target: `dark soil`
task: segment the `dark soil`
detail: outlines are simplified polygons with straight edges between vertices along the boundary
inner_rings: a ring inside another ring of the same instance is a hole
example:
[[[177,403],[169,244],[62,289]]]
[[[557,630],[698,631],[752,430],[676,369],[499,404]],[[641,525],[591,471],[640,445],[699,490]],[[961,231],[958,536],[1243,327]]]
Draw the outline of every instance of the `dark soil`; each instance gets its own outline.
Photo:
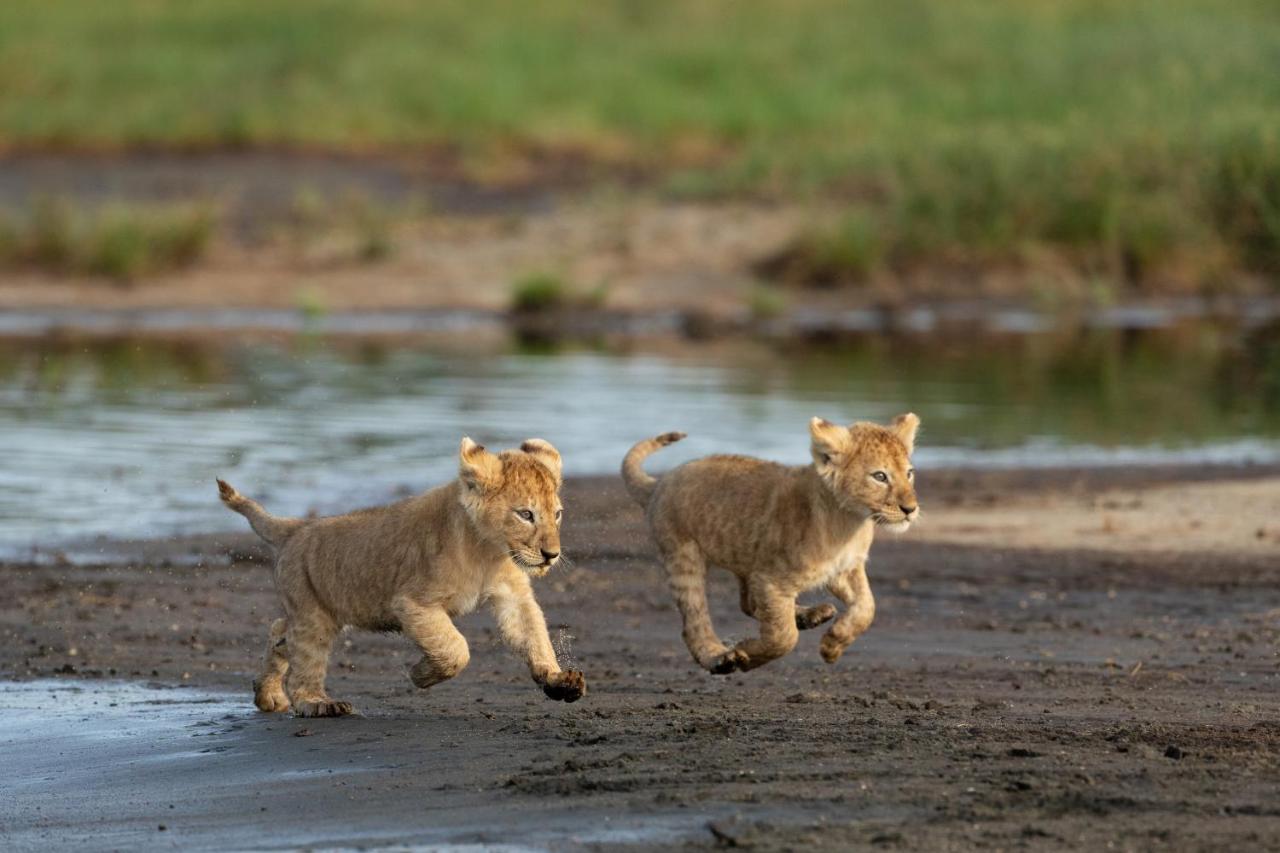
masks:
[[[872,552],[871,575],[879,606],[876,624],[832,667],[817,656],[818,631],[808,632],[791,656],[752,673],[716,677],[696,669],[681,642],[678,618],[636,509],[612,480],[569,483],[564,541],[577,564],[536,584],[563,661],[586,671],[590,693],[572,706],[547,701],[498,638],[487,614],[460,620],[472,646],[472,665],[455,680],[424,693],[411,687],[405,671],[417,656],[404,638],[352,632],[339,641],[331,662],[330,689],[367,715],[354,719],[302,720],[254,713],[248,684],[276,609],[268,567],[225,555],[254,556],[250,540],[193,539],[100,567],[3,567],[0,571],[0,672],[12,677],[128,678],[239,691],[245,712],[203,730],[201,761],[105,767],[101,783],[78,792],[77,808],[40,813],[19,784],[0,807],[0,831],[21,846],[75,837],[112,847],[165,823],[164,843],[198,847],[409,843],[424,839],[573,848],[682,845],[759,849],[1277,849],[1280,845],[1280,560],[1190,553],[1131,556],[1089,551],[1046,552],[946,546],[883,538]],[[717,575],[710,591],[721,636],[739,638],[751,630],[729,578]],[[1133,481],[1130,474],[1093,473],[1075,485],[1054,474],[1019,474],[1022,488],[1092,488]],[[173,785],[169,800],[127,796],[144,778]],[[967,485],[938,481],[934,503],[959,499]],[[205,558],[201,568],[181,565],[192,549]]]

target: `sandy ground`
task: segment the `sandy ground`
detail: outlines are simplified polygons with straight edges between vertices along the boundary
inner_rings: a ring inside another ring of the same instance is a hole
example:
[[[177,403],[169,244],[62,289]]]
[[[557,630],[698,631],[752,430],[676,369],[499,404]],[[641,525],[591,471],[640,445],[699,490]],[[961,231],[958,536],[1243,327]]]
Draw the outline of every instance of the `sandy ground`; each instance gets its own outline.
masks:
[[[1221,555],[1225,560],[1243,556],[1280,557],[1280,481],[1264,475],[1256,479],[1226,481],[1118,484],[1092,488],[1088,481],[1021,494],[1012,506],[1003,501],[997,487],[959,498],[915,528],[912,539],[941,543],[1061,550],[1079,549],[1148,554],[1196,552]]]
[[[545,701],[480,613],[460,621],[472,645],[472,666],[452,683],[417,692],[404,675],[415,654],[403,638],[353,633],[339,641],[329,679],[334,694],[357,703],[362,718],[305,721],[253,712],[247,685],[275,607],[269,573],[248,538],[219,542],[204,536],[137,549],[136,559],[82,567],[5,566],[0,572],[0,672],[27,685],[0,728],[7,769],[0,791],[0,839],[8,849],[361,847],[394,844],[504,844],[555,849],[686,847],[772,849],[1276,849],[1280,843],[1280,483],[1275,470],[926,473],[919,484],[927,519],[905,537],[881,537],[871,556],[878,621],[836,666],[822,663],[811,631],[791,656],[752,673],[717,678],[694,668],[679,638],[679,624],[637,510],[611,479],[568,483],[565,543],[579,562],[539,582],[539,593],[563,656],[587,672],[591,694],[572,706]],[[728,638],[751,631],[728,578],[716,576],[711,593],[717,627]],[[157,689],[132,701],[116,680]]]

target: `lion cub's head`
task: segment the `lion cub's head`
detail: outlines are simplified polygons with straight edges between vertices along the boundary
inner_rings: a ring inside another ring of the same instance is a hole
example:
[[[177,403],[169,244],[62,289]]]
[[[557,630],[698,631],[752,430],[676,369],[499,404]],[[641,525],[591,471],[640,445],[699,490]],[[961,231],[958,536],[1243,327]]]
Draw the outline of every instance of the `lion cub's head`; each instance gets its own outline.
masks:
[[[897,532],[904,532],[920,513],[914,489],[914,472],[910,459],[919,422],[917,415],[909,413],[896,417],[888,426],[858,421],[847,428],[816,417],[810,422],[811,450],[816,471],[844,505]]]
[[[563,478],[561,456],[551,444],[541,439],[528,439],[518,449],[494,454],[464,436],[460,448],[460,476],[463,486],[462,503],[484,535],[503,547],[516,565],[535,576],[543,575],[560,560],[559,532],[562,508],[558,492]]]

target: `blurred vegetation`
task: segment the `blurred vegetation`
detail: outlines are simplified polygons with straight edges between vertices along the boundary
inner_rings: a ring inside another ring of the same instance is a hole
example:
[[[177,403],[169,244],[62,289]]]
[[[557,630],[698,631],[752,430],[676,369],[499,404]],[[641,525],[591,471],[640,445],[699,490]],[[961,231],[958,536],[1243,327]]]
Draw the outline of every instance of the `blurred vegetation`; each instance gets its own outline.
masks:
[[[1020,259],[1027,247],[1049,246],[1085,272],[1143,282],[1171,276],[1212,287],[1225,270],[1280,272],[1280,5],[1266,0],[802,0],[784,3],[757,0],[549,2],[278,2],[159,3],[148,0],[87,4],[63,0],[10,0],[0,6],[0,145],[91,147],[293,145],[355,150],[424,147],[460,152],[477,175],[524,174],[518,165],[559,160],[645,169],[683,192],[833,199],[850,207],[848,218],[801,236],[781,272],[820,284],[864,280],[882,268],[935,259],[998,262]],[[361,253],[375,259],[390,247],[375,222]],[[131,238],[117,235],[113,253],[128,255]]]
[[[786,296],[775,288],[767,285],[757,283],[751,287],[748,293],[747,306],[751,318],[758,321],[768,321],[782,316],[786,312],[787,305]]]
[[[297,260],[309,257],[331,263],[375,264],[393,258],[399,249],[397,231],[399,226],[424,214],[422,206],[382,201],[366,193],[349,191],[335,197],[328,197],[311,187],[303,186],[296,192],[283,216],[272,222],[263,236],[266,243],[276,239],[289,249]]]
[[[559,276],[548,273],[534,273],[519,278],[512,286],[511,308],[518,312],[531,313],[551,311],[565,307],[568,300],[569,290],[564,280]]]
[[[604,281],[591,288],[576,287],[560,275],[552,272],[538,271],[518,277],[512,284],[510,306],[515,313],[528,315],[551,313],[564,310],[599,309],[604,308],[609,298],[609,286]]]
[[[206,253],[214,227],[214,217],[206,207],[186,205],[142,208],[110,207],[91,213],[79,213],[68,203],[50,198],[37,201],[25,217],[0,217],[0,267],[15,269],[27,268],[55,274],[78,274],[103,277],[125,284],[145,275],[185,268],[197,263]]]
[[[1177,151],[1163,143],[1103,153],[1082,151],[1048,151],[1006,143],[1007,153],[975,147],[916,156],[890,191],[874,202],[852,202],[841,217],[808,228],[777,256],[764,260],[760,271],[772,277],[820,287],[861,284],[885,269],[900,273],[941,261],[953,264],[1026,266],[1028,253],[1046,249],[1083,277],[1193,291],[1216,288],[1237,269],[1270,276],[1280,272],[1280,135],[1247,130],[1211,149]]]

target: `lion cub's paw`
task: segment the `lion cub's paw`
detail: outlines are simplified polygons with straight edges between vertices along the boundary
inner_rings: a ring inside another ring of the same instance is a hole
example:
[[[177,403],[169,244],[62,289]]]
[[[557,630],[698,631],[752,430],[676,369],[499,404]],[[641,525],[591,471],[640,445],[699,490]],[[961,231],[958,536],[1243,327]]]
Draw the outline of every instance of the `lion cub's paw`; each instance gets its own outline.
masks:
[[[728,674],[738,670],[747,670],[749,659],[745,652],[737,648],[731,648],[711,660],[706,667],[710,673],[719,675]]]
[[[287,711],[290,707],[290,703],[284,691],[278,686],[273,689],[271,687],[262,685],[254,681],[254,701],[256,706],[260,711],[268,713],[275,713]]]
[[[354,709],[350,703],[325,699],[314,701],[299,701],[294,706],[295,715],[301,717],[336,717],[354,714]]]
[[[820,605],[813,606],[803,610],[797,611],[795,619],[797,630],[807,630],[817,627],[832,619],[836,614],[836,608],[828,602]]]
[[[583,674],[579,671],[562,671],[557,673],[551,673],[542,685],[545,695],[550,699],[571,703],[576,701],[586,694],[586,683]]]
[[[829,633],[823,636],[820,645],[820,654],[824,661],[829,664],[834,663],[840,658],[847,647],[847,645],[834,637]]]

